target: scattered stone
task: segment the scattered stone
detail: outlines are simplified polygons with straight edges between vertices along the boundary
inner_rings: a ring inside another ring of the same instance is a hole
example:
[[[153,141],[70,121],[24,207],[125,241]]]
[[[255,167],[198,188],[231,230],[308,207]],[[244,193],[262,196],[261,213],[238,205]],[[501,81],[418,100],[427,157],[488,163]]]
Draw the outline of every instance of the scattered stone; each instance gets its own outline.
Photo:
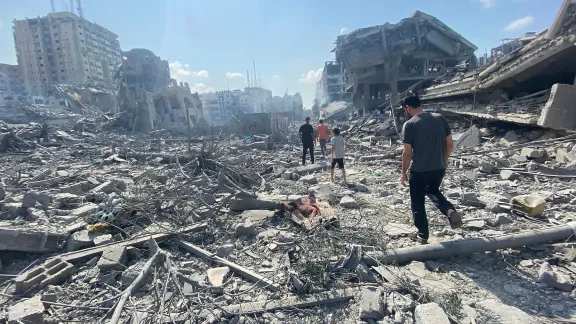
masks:
[[[569,292],[574,289],[574,285],[572,284],[570,279],[562,274],[553,270],[551,266],[548,262],[544,262],[540,268],[538,281],[558,290]]]
[[[12,306],[8,307],[8,323],[11,324],[25,323],[28,324],[43,324],[44,322],[43,314],[45,310],[44,306],[41,300],[41,295],[37,295],[32,298],[23,300]]]
[[[83,230],[78,232],[73,233],[68,239],[67,244],[67,252],[76,251],[85,248],[93,247],[95,245],[93,240],[96,235],[93,233],[91,233],[87,230]]]
[[[379,196],[382,197],[386,197],[391,195],[391,193],[390,192],[386,190],[382,190],[381,192],[380,190]]]
[[[367,192],[370,190],[364,185],[359,183],[358,182],[355,186],[358,191],[361,192]]]
[[[520,266],[527,268],[531,268],[535,265],[534,264],[531,260],[523,260],[519,262]]]
[[[83,217],[97,212],[99,207],[95,204],[93,203],[89,203],[79,208],[72,210],[70,215],[72,216],[79,217]]]
[[[447,315],[437,303],[430,303],[426,304],[421,304],[416,307],[414,312],[414,316],[416,324],[449,324],[451,323]]]
[[[4,187],[1,184],[0,187],[0,200],[3,200],[5,198],[6,194]]]
[[[127,287],[128,286],[134,282],[134,281],[138,276],[145,265],[147,261],[141,260],[132,265],[122,272],[121,281],[122,285]],[[149,281],[149,278],[145,279]]]
[[[476,323],[488,323],[511,324],[515,324],[519,323],[526,324],[535,324],[539,323],[528,314],[517,308],[507,305],[506,305],[495,299],[490,299],[475,303],[475,306],[477,313]]]
[[[500,139],[500,143],[506,145],[511,145],[518,141],[518,137],[514,131],[508,131],[503,138]]]
[[[281,176],[283,180],[291,180],[291,174],[289,173],[283,173]]]
[[[291,180],[296,181],[298,181],[300,179],[300,175],[297,173],[293,173],[291,176]]]
[[[479,200],[476,194],[477,193],[464,193],[462,197],[461,198],[460,204],[464,206],[468,206],[475,207],[483,208],[486,206],[483,202]]]
[[[25,193],[23,197],[21,206],[25,208],[27,208],[34,207],[36,204],[36,195],[37,194],[33,193],[28,192],[30,193]]]
[[[473,220],[475,221],[471,221],[464,223],[463,227],[469,230],[482,230],[486,225],[485,221],[481,220]]]
[[[479,166],[479,170],[484,173],[491,174],[494,170],[494,165],[488,162],[482,161],[481,161]]]
[[[498,202],[492,202],[488,208],[491,212],[497,214],[506,213],[510,210],[506,208],[501,206]]]
[[[63,292],[63,289],[58,286],[51,285],[47,285],[41,293],[41,300],[53,303],[56,303],[58,300],[58,294]]]
[[[411,295],[403,295],[394,291],[390,293],[387,299],[387,306],[392,314],[392,311],[397,312],[404,312],[411,311],[415,308],[415,304],[414,300]]]
[[[505,225],[513,223],[513,220],[508,217],[509,216],[503,215],[497,215],[495,220],[496,224],[501,225]]]
[[[508,180],[512,181],[517,179],[519,178],[519,174],[517,172],[510,170],[501,170],[500,173],[500,177],[504,180]]]
[[[113,242],[113,236],[110,234],[103,234],[105,235],[96,236],[93,240],[95,246],[103,245],[108,244]]]
[[[225,244],[218,246],[216,250],[216,254],[220,257],[225,258],[229,256],[230,254],[235,248],[234,244],[228,243],[226,244]]]
[[[359,206],[359,204],[350,196],[344,196],[340,201],[340,205],[345,208],[358,208]]]
[[[378,320],[384,317],[384,311],[385,307],[381,292],[379,288],[375,287],[366,287],[362,289],[359,304],[359,313],[360,319],[365,320]]]
[[[230,271],[230,268],[226,266],[227,267],[220,267],[208,269],[207,272],[208,281],[215,287],[219,287],[223,285],[224,280]]]
[[[101,272],[106,272],[111,270],[120,271],[124,270],[126,268],[124,265],[126,261],[127,250],[125,246],[112,245],[112,246],[106,248],[103,253],[98,262],[97,265]]]
[[[236,237],[245,236],[249,237],[257,235],[257,233],[255,225],[248,219],[247,218],[244,222],[236,225],[235,230]]]
[[[318,183],[318,179],[313,175],[306,175],[301,178],[302,182],[309,185],[313,185]]]
[[[534,159],[535,158],[542,158],[546,155],[546,151],[542,149],[538,149],[530,148],[524,147],[526,148],[522,148],[520,155],[525,156],[525,157]]]

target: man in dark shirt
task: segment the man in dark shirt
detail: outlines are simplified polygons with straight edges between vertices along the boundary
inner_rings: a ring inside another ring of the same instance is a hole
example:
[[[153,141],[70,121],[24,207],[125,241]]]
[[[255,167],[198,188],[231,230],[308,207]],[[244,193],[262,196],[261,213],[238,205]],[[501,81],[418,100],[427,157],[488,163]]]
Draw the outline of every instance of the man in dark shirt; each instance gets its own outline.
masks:
[[[412,214],[418,231],[414,238],[421,243],[427,243],[429,236],[428,222],[425,209],[425,196],[428,196],[439,210],[448,217],[452,228],[459,228],[462,224],[461,217],[454,207],[443,195],[440,191],[440,186],[443,180],[453,145],[450,128],[446,119],[440,114],[425,112],[421,107],[420,100],[416,95],[404,99],[403,106],[406,112],[411,118],[403,126],[403,138],[404,148],[402,158],[402,174],[400,180],[403,186],[406,186],[408,168],[411,162],[409,182]]]
[[[299,132],[301,136],[303,147],[302,164],[305,165],[305,161],[307,152],[308,149],[310,151],[310,155],[311,163],[314,164],[314,129],[310,123],[310,118],[306,116],[305,124],[300,127]]]

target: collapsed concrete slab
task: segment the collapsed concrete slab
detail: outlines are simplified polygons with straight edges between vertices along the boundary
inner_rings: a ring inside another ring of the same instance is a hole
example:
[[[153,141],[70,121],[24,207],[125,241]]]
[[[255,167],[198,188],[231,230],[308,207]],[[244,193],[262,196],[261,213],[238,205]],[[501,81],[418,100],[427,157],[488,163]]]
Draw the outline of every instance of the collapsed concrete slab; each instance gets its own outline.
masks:
[[[538,125],[548,127],[555,129],[572,130],[576,130],[576,108],[573,106],[576,101],[576,86],[564,84],[556,84],[552,86],[550,97],[543,109],[538,120]]]
[[[26,252],[43,253],[54,252],[60,248],[68,238],[67,234],[43,232],[26,229],[6,228],[0,228],[0,250],[21,251]]]

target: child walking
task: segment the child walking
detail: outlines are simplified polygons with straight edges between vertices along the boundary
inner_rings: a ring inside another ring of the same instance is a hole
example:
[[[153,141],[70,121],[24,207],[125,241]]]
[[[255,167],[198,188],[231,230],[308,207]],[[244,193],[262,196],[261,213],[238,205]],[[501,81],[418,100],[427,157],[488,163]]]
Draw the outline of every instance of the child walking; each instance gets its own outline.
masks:
[[[334,169],[337,163],[342,173],[342,183],[346,185],[346,175],[344,167],[344,162],[345,152],[348,148],[347,144],[344,139],[340,134],[339,128],[334,128],[332,132],[333,133],[333,137],[330,142],[331,144],[331,157],[332,159],[330,172],[331,174],[331,180],[334,184]]]

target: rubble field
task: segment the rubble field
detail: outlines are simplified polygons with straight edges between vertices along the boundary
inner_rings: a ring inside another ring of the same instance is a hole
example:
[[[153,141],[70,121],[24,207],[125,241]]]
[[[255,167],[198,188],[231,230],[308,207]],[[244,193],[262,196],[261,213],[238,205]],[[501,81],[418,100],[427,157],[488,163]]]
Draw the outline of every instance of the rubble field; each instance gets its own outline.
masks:
[[[396,142],[392,119],[351,118],[339,124],[350,147],[346,160],[347,184],[330,183],[329,162],[316,147],[316,164],[301,165],[301,147],[294,127],[273,143],[256,133],[249,142],[242,136],[219,134],[187,138],[164,131],[144,135],[111,129],[96,118],[85,118],[71,125],[45,126],[35,123],[13,125],[0,122],[0,275],[1,323],[238,323],[573,323],[576,319],[576,253],[574,240],[576,211],[576,135],[540,128],[449,117],[456,145],[443,185],[444,193],[464,214],[464,227],[453,231],[444,217],[427,201],[431,232],[430,245],[420,245],[408,238],[414,231],[408,190],[399,183],[402,145]]]

